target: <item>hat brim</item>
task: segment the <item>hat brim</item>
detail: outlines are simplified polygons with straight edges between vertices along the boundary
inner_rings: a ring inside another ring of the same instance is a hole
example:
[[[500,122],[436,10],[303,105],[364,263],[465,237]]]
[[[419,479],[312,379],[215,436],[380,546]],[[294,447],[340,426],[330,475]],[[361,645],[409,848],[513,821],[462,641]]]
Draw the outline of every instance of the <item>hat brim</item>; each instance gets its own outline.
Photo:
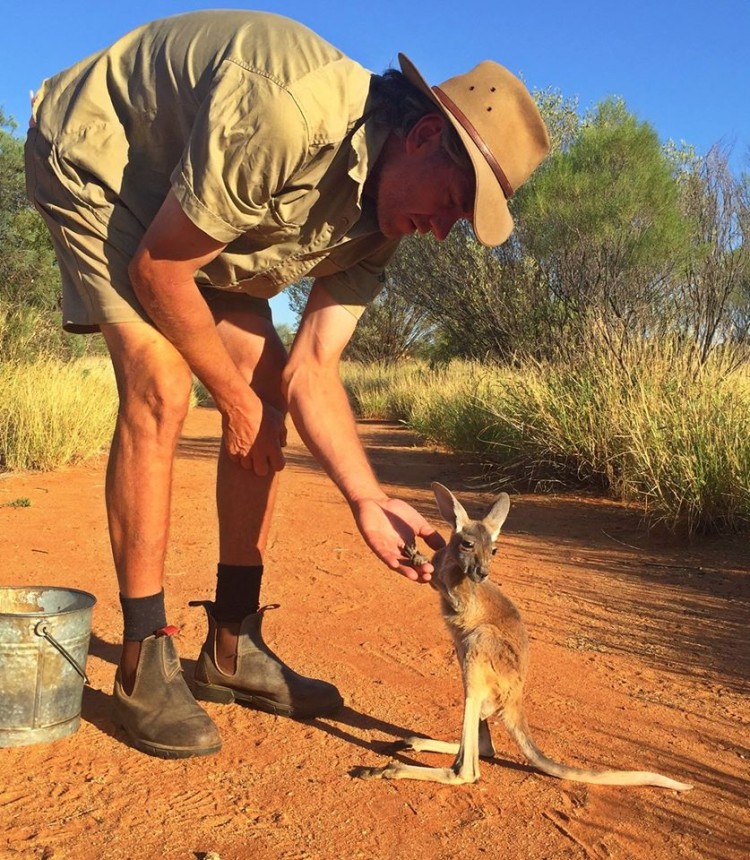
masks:
[[[442,114],[449,120],[459,136],[470,158],[475,173],[476,189],[472,223],[475,235],[480,243],[490,248],[499,245],[507,240],[514,228],[514,224],[505,195],[491,167],[477,146],[458,120],[441,102],[411,61],[403,54],[399,52],[398,57],[402,72],[410,82],[423,92],[431,99]]]

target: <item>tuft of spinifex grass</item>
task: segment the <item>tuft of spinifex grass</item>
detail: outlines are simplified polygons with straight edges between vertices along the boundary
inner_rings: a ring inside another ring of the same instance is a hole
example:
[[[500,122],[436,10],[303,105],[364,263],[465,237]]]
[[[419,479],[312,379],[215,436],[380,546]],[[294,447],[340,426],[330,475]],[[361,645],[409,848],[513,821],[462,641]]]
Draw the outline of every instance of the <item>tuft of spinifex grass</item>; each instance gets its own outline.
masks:
[[[662,521],[673,528],[684,528],[689,532],[737,532],[750,527],[750,371],[733,349],[718,350],[701,364],[689,346],[665,340],[634,344],[613,357],[612,351],[595,342],[583,345],[575,360],[542,363],[528,359],[509,368],[461,361],[433,371],[423,365],[405,364],[377,371],[358,365],[353,400],[361,415],[402,420],[430,441],[485,462],[482,479],[496,485],[509,484],[537,491],[594,488],[616,498],[641,503],[649,521]]]
[[[606,351],[589,350],[575,363],[527,364],[485,406],[500,425],[511,425],[517,434],[513,444],[504,449],[492,449],[488,452],[501,471],[523,475],[534,488],[592,486],[603,489],[613,498],[635,500],[642,504],[650,521],[661,520],[673,528],[684,526],[688,532],[740,531],[750,525],[750,401],[747,369],[720,352],[699,365],[691,351],[668,343],[655,343],[625,351],[615,363]]]
[[[354,362],[343,362],[341,372],[341,376],[355,412],[360,418],[407,421],[412,411],[414,403],[424,385],[432,378],[427,366],[419,362],[406,362],[394,365],[365,365]]]
[[[685,522],[689,532],[731,532],[743,530],[750,524],[750,376],[745,366],[738,367],[726,354],[718,353],[702,365],[696,365],[683,354],[673,353],[655,357],[635,378],[629,392],[634,419],[628,438],[629,448],[624,459],[627,464],[625,494],[644,501],[651,518],[664,520],[671,527]]]
[[[117,391],[110,364],[104,360],[85,359],[68,363],[52,358],[31,362],[0,362],[0,467],[11,470],[50,470],[92,456],[105,448],[111,438],[117,411]]]

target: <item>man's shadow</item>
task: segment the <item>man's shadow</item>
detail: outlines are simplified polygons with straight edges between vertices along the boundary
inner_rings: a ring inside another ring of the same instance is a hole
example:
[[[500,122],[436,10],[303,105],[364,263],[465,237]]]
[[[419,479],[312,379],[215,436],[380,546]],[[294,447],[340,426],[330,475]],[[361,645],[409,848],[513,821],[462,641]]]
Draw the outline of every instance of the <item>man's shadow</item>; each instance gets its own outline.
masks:
[[[331,716],[298,720],[351,745],[381,755],[388,755],[410,764],[422,763],[392,749],[393,743],[418,733],[409,728],[382,720],[372,715],[345,706]],[[111,720],[112,695],[85,685],[82,704],[82,718],[94,725],[105,734],[127,742],[125,733],[117,728]],[[89,650],[91,654],[116,666],[119,661],[120,644],[110,643],[92,633]],[[526,765],[495,757],[492,761],[502,766],[525,772],[534,772],[533,768]],[[196,661],[181,658],[182,668],[189,687]],[[367,740],[358,735],[368,733],[384,735],[388,740]],[[275,719],[270,713],[268,718]]]
[[[112,737],[120,737],[124,734],[116,727],[111,718],[112,704],[112,694],[85,684],[83,689],[81,713],[82,719],[93,725],[102,732]],[[120,655],[120,645],[102,639],[92,632],[89,643],[89,654],[117,666]]]

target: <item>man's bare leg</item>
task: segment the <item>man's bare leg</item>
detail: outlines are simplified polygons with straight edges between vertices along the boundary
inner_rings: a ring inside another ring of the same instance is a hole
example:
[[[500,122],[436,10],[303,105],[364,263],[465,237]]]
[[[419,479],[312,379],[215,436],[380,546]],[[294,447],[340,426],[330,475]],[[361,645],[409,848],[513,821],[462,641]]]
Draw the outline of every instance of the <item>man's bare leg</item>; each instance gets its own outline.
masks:
[[[219,547],[220,561],[225,564],[236,565],[262,564],[278,483],[278,473],[259,476],[229,458],[222,445],[219,461],[217,479],[217,506],[219,517]],[[286,408],[281,388],[281,377],[287,358],[286,351],[271,321],[251,312],[237,310],[216,315],[217,329],[227,350],[256,393],[265,402],[285,414]]]
[[[221,739],[215,725],[193,697],[182,675],[178,653],[164,614],[163,575],[169,524],[173,457],[189,403],[192,375],[185,361],[165,338],[145,322],[101,326],[114,366],[120,401],[116,428],[107,471],[106,496],[111,542],[125,618],[122,655],[113,690],[113,721],[125,730],[136,749],[165,759],[213,754],[221,748]]]
[[[177,443],[188,407],[192,377],[188,366],[170,343],[149,324],[138,322],[120,324],[105,324],[102,329],[114,366],[120,400],[117,422],[109,458],[106,480],[106,497],[111,545],[121,594],[128,599],[158,594],[163,588],[164,566],[169,527],[173,461]],[[140,651],[140,642],[124,641],[120,667],[124,690],[130,694]]]
[[[262,613],[250,608],[240,621],[237,615],[211,616],[219,604],[209,610],[209,633],[196,668],[196,697],[221,702],[239,701],[257,708],[291,716],[319,716],[336,710],[343,702],[337,689],[327,682],[298,675],[267,649],[261,633]],[[253,567],[253,577],[262,566],[278,483],[278,475],[258,476],[231,460],[221,449],[217,477],[217,507],[219,516],[220,564],[239,568],[229,590],[235,606],[247,606],[256,595],[244,575]],[[281,376],[286,360],[286,352],[270,320],[247,311],[234,310],[215,315],[218,330],[231,356],[262,400],[282,412],[287,411],[281,392]],[[259,586],[259,575],[254,579],[255,589]]]
[[[261,477],[231,459],[222,445],[218,461],[216,501],[219,523],[219,561],[222,565],[243,566],[262,566],[278,488],[279,474],[274,472]],[[288,355],[271,321],[257,314],[241,309],[214,312],[218,331],[229,353],[259,397],[265,402],[282,412],[286,412],[281,386],[281,376]],[[231,673],[235,671],[238,624],[220,625],[217,631],[216,650],[217,663],[222,670]]]

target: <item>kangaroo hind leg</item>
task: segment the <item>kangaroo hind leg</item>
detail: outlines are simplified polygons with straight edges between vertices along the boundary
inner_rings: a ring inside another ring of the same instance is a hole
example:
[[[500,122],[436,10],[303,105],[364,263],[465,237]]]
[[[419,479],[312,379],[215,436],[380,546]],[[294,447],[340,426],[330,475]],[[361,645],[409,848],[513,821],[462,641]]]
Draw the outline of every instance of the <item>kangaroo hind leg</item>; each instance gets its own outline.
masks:
[[[364,767],[354,769],[353,776],[366,779],[412,779],[436,782],[444,784],[459,784],[476,782],[479,778],[479,721],[480,701],[468,695],[465,702],[462,737],[459,745],[444,745],[440,742],[431,742],[440,746],[439,750],[429,745],[430,739],[417,738],[416,741],[428,742],[428,746],[421,746],[422,750],[439,752],[456,750],[456,757],[452,767],[433,767],[407,764],[393,761],[383,767],[370,768]]]
[[[460,744],[456,742],[449,742],[418,736],[410,736],[388,745],[385,750],[389,755],[405,751],[424,752],[448,754],[456,756],[460,748]],[[479,720],[479,758],[494,758],[495,752],[487,720]]]

